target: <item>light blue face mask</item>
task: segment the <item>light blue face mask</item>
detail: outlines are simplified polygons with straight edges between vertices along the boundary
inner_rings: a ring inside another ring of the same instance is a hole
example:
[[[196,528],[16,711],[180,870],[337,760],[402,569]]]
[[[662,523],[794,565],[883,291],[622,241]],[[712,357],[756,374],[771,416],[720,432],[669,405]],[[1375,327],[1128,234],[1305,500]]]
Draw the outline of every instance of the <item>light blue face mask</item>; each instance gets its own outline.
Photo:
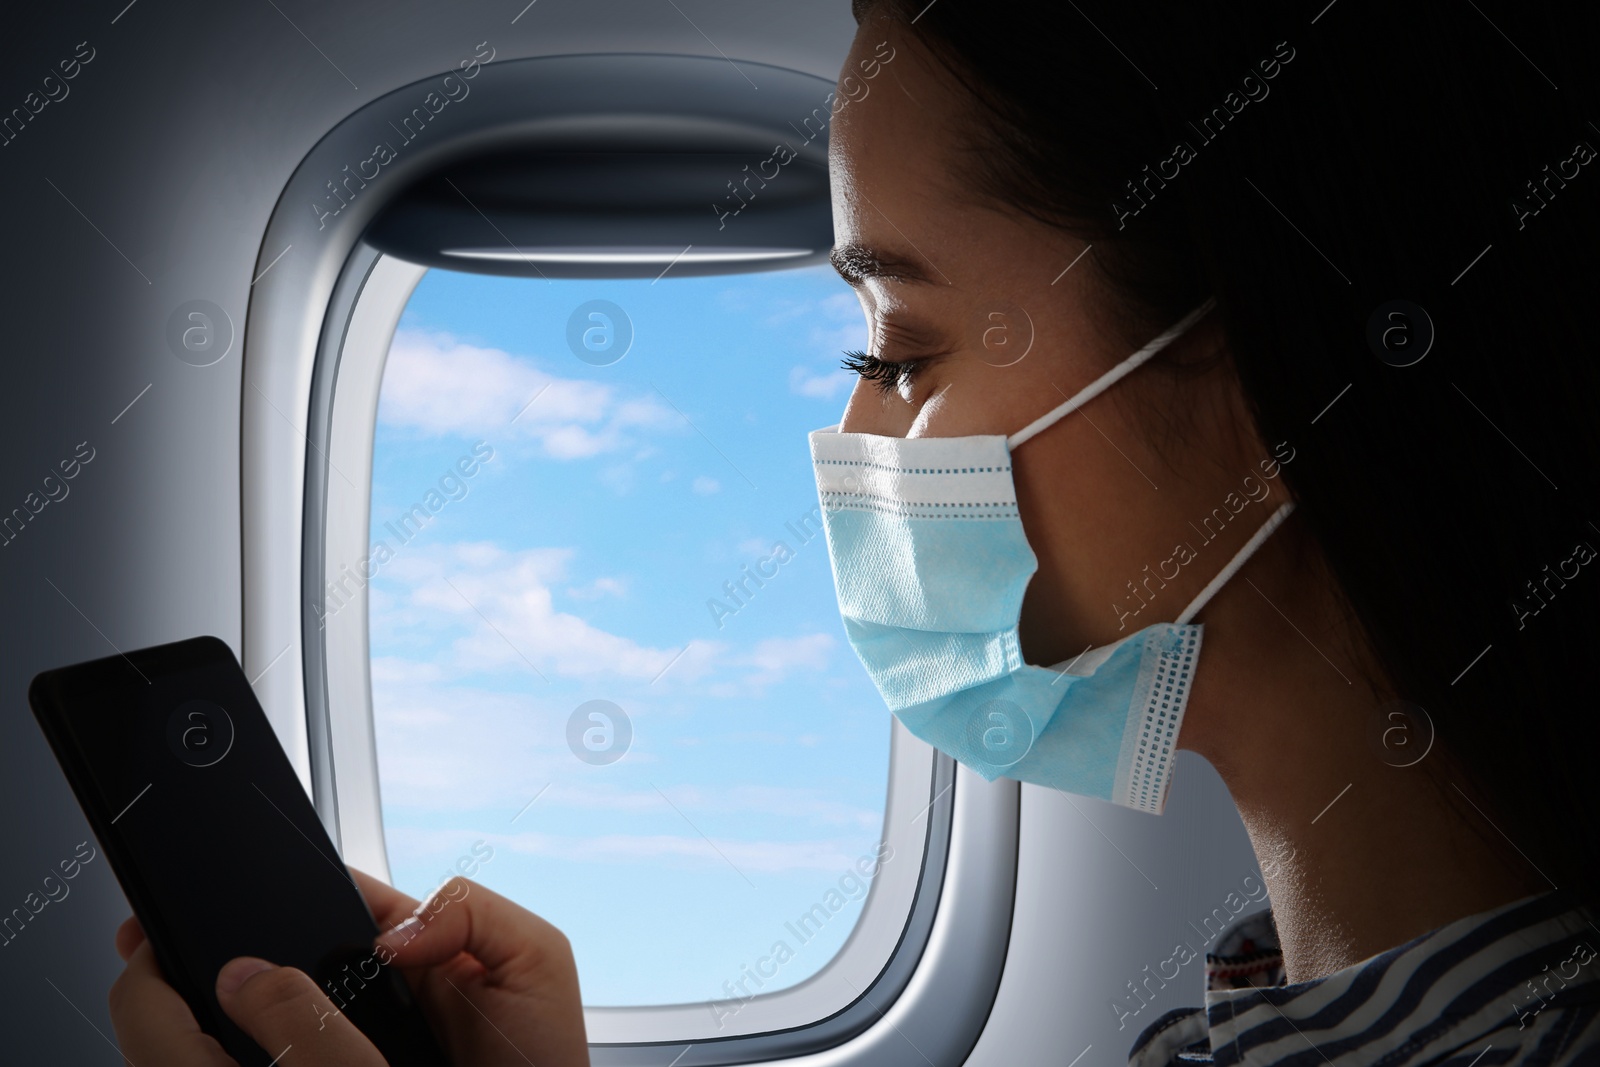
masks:
[[[1212,307],[1210,300],[1064,403],[1009,438],[997,435],[901,438],[822,429],[809,436],[838,598],[848,638],[890,709],[911,733],[992,781],[1001,775],[1158,814],[1165,808],[1180,728],[1201,645],[1202,625],[1189,621],[1289,514],[1294,504],[1284,503],[1173,623],[1158,623],[1050,668],[1028,665],[1022,658],[1018,628],[1025,589],[1038,564],[1018,517],[1010,451],[1092,399],[1176,339]]]

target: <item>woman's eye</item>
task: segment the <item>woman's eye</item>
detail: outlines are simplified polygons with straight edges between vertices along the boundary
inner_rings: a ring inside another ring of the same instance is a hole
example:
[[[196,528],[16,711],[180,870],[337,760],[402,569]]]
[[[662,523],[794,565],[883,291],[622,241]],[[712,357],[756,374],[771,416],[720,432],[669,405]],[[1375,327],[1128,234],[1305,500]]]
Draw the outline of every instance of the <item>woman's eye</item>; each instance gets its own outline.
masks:
[[[919,364],[923,363],[925,359],[912,359],[889,361],[858,351],[845,350],[841,366],[855,373],[861,378],[875,383],[884,394],[910,386]]]

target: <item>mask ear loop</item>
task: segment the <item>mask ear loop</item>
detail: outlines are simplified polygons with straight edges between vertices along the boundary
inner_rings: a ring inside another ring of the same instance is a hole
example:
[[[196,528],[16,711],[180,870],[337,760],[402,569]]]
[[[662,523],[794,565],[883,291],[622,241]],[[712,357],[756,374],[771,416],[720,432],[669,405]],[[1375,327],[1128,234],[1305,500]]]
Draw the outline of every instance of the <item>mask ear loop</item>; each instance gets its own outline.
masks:
[[[1012,450],[1093,399],[1127,374],[1136,369],[1180,336],[1215,306],[1215,298],[1209,298],[1199,306],[1123,361],[1103,374],[1075,395],[1008,438],[1007,442],[1008,450]]]
[[[1296,505],[1292,500],[1281,505],[1262,525],[1222,570],[1201,591],[1176,619],[1175,624],[1180,625],[1187,624],[1245,563],[1290,514]]]

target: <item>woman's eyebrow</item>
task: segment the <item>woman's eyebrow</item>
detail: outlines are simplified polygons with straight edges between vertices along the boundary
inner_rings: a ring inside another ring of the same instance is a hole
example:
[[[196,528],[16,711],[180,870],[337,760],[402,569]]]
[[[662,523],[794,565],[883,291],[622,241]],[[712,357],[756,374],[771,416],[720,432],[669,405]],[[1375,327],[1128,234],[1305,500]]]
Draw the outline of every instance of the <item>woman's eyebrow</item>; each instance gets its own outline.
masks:
[[[829,254],[830,262],[846,283],[854,287],[860,285],[869,278],[885,278],[908,283],[934,284],[917,259],[892,251],[876,249],[857,244],[846,244],[833,247]]]

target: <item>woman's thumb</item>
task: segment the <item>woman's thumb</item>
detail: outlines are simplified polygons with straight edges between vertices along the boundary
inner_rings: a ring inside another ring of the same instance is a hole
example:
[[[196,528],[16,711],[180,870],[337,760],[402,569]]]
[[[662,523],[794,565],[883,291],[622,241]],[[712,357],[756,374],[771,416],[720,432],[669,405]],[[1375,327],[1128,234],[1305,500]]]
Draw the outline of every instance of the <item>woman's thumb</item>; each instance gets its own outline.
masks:
[[[251,957],[239,957],[226,964],[217,975],[216,990],[219,1003],[230,1018],[270,1056],[281,1058],[292,1048],[296,1054],[287,1061],[307,1067],[384,1067],[384,1058],[360,1031],[334,1007],[304,972]]]

